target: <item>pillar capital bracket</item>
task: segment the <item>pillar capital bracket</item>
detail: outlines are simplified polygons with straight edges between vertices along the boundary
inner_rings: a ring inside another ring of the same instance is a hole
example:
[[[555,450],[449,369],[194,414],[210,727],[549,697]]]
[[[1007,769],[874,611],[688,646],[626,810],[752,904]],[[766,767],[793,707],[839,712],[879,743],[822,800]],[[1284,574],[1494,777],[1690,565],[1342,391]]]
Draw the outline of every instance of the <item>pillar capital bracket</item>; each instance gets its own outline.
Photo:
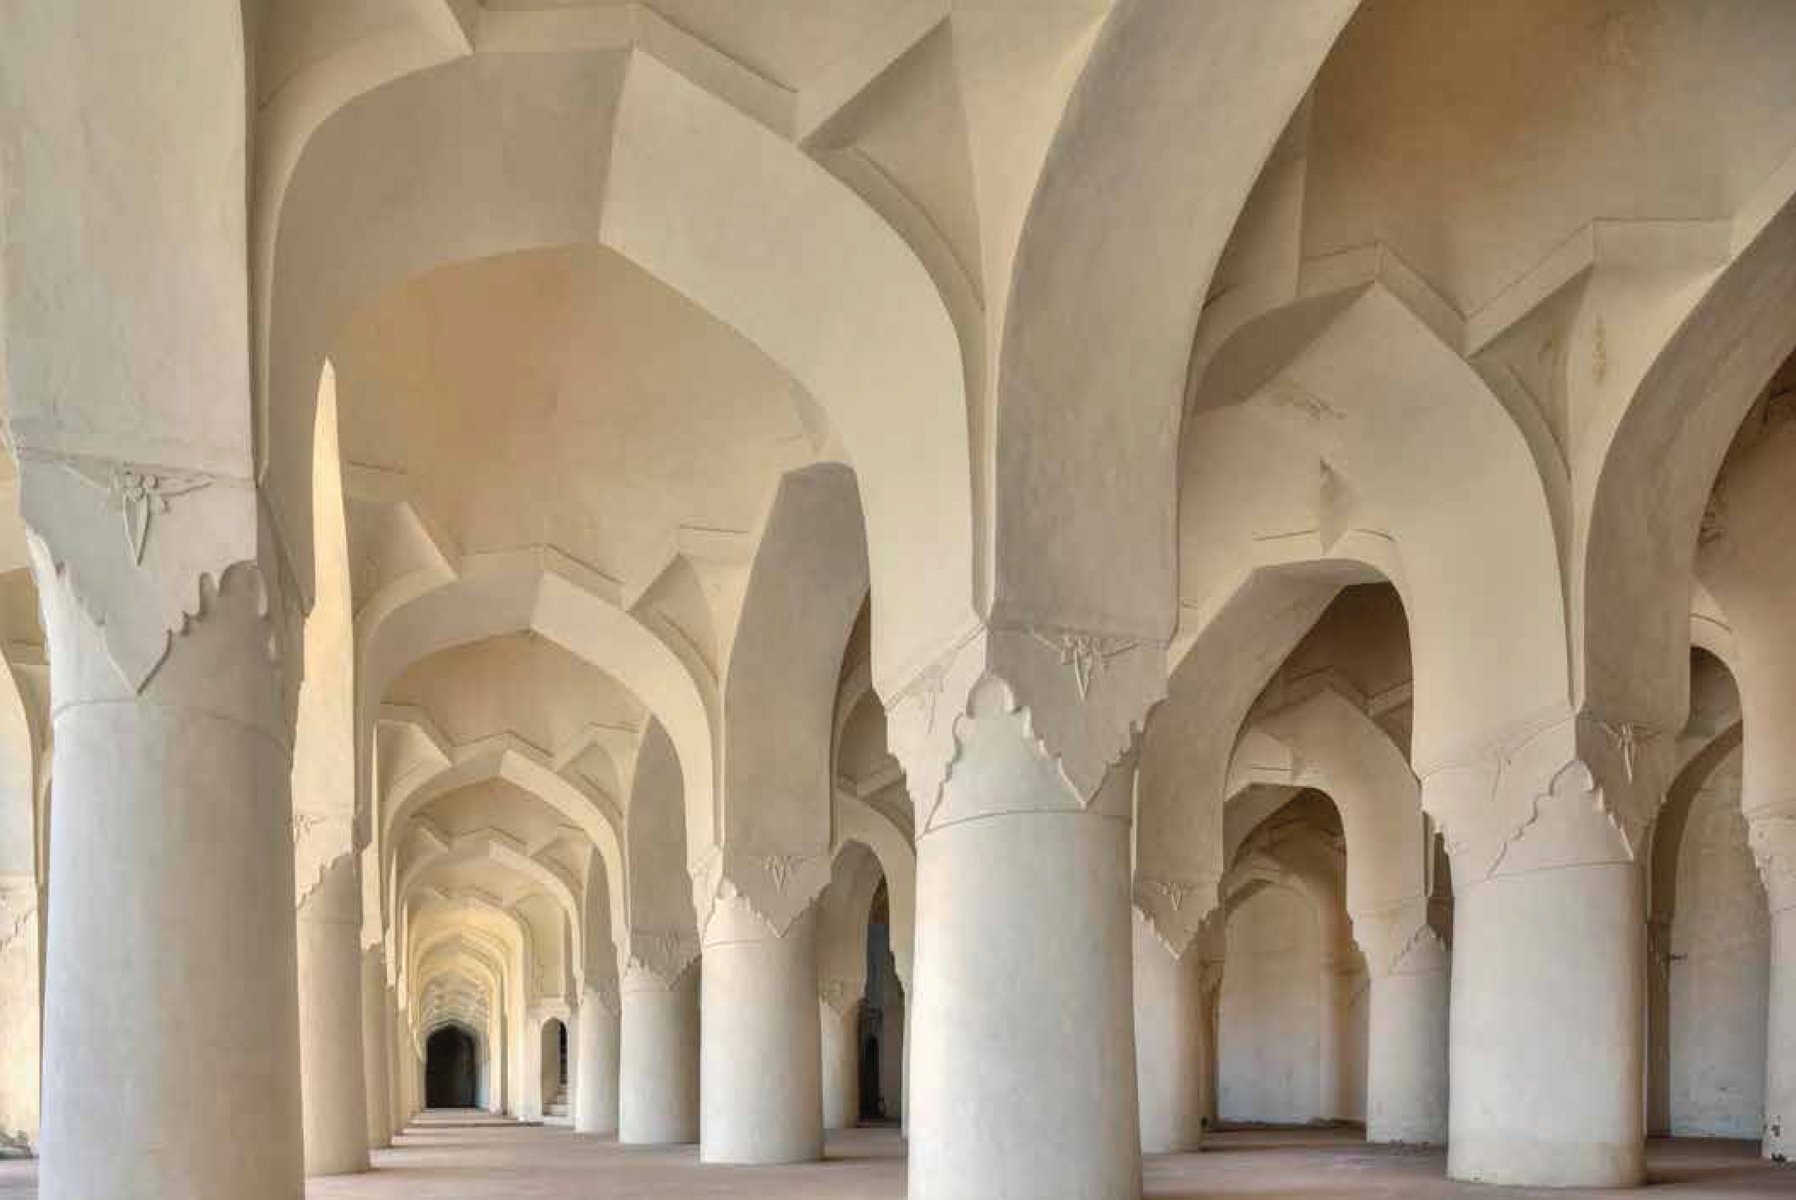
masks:
[[[920,832],[929,828],[961,752],[967,719],[1002,712],[1020,717],[1020,729],[1055,766],[1081,804],[1090,807],[1112,769],[1130,754],[1150,708],[1165,695],[1167,678],[1165,639],[1041,624],[988,622],[971,628],[886,697],[889,744],[905,770]]]

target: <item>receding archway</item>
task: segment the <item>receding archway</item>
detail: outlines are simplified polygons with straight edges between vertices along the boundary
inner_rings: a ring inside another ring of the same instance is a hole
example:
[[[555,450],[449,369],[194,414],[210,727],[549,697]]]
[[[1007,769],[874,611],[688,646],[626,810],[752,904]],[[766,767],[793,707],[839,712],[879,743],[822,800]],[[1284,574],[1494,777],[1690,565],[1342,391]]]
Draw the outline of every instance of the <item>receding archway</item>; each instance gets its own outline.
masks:
[[[449,1109],[472,1108],[477,1107],[477,1047],[473,1035],[459,1026],[451,1024],[434,1031],[427,1040],[425,1073],[426,1089],[426,1107],[432,1109]]]
[[[550,1117],[565,1117],[569,1112],[568,1030],[564,1021],[552,1017],[543,1024],[541,1031],[541,1048],[540,1071],[543,1114]]]

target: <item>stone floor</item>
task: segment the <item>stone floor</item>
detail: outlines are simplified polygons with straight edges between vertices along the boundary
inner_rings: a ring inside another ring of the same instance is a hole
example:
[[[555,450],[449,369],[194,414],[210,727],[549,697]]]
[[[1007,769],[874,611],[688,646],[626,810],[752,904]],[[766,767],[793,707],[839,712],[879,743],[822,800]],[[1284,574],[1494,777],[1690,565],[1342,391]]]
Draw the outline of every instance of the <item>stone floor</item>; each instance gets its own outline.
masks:
[[[780,1168],[697,1168],[695,1148],[625,1148],[563,1129],[503,1123],[451,1114],[430,1114],[390,1151],[379,1152],[373,1174],[311,1181],[307,1200],[616,1200],[669,1197],[745,1200],[902,1200],[905,1175],[901,1139],[890,1127],[831,1134],[826,1163]],[[1335,1130],[1241,1130],[1216,1134],[1203,1154],[1150,1157],[1143,1168],[1147,1195],[1158,1200],[1358,1196],[1370,1200],[1567,1195],[1544,1190],[1494,1189],[1445,1181],[1441,1153],[1366,1147],[1351,1132]],[[1780,1167],[1759,1161],[1751,1143],[1665,1140],[1650,1144],[1651,1200],[1755,1196],[1796,1197],[1796,1166]],[[17,1160],[0,1162],[0,1200],[17,1200],[35,1195],[35,1164]],[[1580,1198],[1631,1193],[1583,1192]]]

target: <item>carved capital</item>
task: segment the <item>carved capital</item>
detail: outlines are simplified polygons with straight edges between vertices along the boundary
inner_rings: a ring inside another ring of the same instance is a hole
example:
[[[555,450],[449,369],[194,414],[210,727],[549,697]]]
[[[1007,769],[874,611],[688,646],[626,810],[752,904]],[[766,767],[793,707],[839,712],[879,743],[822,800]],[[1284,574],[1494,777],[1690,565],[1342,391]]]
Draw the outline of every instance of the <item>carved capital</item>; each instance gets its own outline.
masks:
[[[1449,969],[1450,955],[1444,931],[1446,927],[1444,906],[1425,897],[1416,897],[1382,909],[1352,914],[1353,937],[1364,955],[1368,972],[1373,978],[1438,973]]]
[[[1652,814],[1651,790],[1659,774],[1657,747],[1647,756],[1646,744],[1655,740],[1642,731],[1614,733],[1587,719],[1561,713],[1526,725],[1455,760],[1422,773],[1422,804],[1439,828],[1452,859],[1455,890],[1463,890],[1495,876],[1556,867],[1635,861]]]
[[[1149,708],[1166,694],[1165,645],[1151,640],[1035,625],[1011,627],[992,625],[970,633],[891,694],[887,702],[889,746],[904,768],[920,834],[935,824],[947,785],[963,755],[974,724],[1003,715],[1016,716],[1016,736],[1029,740],[1053,766],[1079,804],[1091,807],[1118,765],[1130,756]]]
[[[808,850],[728,845],[693,870],[694,896],[699,928],[706,927],[720,904],[739,902],[747,905],[774,933],[782,936],[792,922],[812,905],[830,883],[831,859],[826,846]]]
[[[676,930],[633,928],[629,931],[627,963],[624,974],[625,988],[666,990],[674,986],[699,956],[700,946],[697,934]]]
[[[1199,935],[1219,900],[1219,879],[1215,877],[1178,878],[1160,875],[1137,875],[1134,886],[1134,904],[1154,934],[1174,958],[1182,958]]]
[[[862,998],[863,989],[852,981],[841,978],[827,978],[819,981],[819,999],[836,1017],[845,1018],[851,1015]]]
[[[176,645],[204,643],[184,679],[163,702],[193,703],[266,728],[288,744],[299,680],[302,601],[253,481],[119,461],[45,453],[20,447],[20,502],[44,609],[57,705],[133,696],[161,677]],[[231,646],[201,632],[228,608]]]

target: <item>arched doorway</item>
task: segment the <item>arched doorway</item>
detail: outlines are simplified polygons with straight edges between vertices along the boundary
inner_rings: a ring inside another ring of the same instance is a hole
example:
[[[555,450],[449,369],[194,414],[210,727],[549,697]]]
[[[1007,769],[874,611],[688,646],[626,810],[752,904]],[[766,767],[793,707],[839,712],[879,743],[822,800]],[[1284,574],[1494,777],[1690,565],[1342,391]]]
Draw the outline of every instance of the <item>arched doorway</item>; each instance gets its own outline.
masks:
[[[426,1044],[426,1107],[433,1109],[472,1108],[477,1106],[477,1049],[474,1037],[460,1026],[447,1025],[431,1033]]]

